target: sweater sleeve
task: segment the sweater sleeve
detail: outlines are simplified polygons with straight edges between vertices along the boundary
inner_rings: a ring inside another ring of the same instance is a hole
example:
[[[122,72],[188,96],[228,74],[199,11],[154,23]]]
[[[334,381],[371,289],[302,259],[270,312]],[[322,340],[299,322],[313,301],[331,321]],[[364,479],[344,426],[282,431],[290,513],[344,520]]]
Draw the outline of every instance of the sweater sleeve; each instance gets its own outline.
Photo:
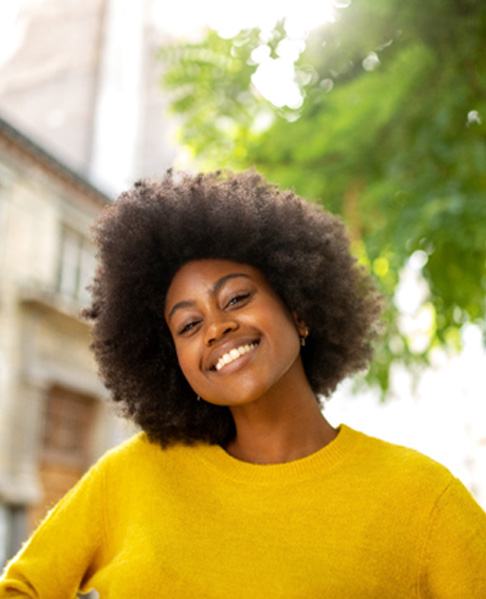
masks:
[[[25,597],[40,599],[63,599],[75,597],[78,589],[96,566],[98,555],[101,550],[104,532],[103,513],[103,469],[99,463],[90,469],[47,515],[33,534],[13,559],[8,563],[0,580],[0,598]]]
[[[486,599],[486,514],[476,502],[460,481],[454,478],[439,498],[432,513],[424,555],[419,596],[432,599]]]

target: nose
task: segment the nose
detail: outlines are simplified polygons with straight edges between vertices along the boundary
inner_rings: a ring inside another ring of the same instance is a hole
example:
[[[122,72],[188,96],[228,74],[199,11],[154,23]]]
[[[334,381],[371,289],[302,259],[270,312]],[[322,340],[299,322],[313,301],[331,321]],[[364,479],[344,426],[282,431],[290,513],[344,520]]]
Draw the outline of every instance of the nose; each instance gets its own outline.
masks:
[[[209,324],[206,329],[205,338],[205,342],[207,346],[209,346],[216,342],[229,333],[235,330],[237,330],[238,326],[237,322],[228,318],[226,314],[225,317],[221,319],[213,319]]]

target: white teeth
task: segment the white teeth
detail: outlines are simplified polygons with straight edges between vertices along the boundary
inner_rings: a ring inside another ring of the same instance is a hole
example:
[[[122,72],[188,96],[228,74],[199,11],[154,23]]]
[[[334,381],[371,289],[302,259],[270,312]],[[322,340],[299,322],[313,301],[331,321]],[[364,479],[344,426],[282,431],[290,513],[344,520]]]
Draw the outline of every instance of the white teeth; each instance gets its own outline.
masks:
[[[256,343],[252,343],[235,348],[224,354],[220,358],[217,363],[215,367],[218,371],[225,365],[230,363],[244,354],[247,353],[259,345]]]

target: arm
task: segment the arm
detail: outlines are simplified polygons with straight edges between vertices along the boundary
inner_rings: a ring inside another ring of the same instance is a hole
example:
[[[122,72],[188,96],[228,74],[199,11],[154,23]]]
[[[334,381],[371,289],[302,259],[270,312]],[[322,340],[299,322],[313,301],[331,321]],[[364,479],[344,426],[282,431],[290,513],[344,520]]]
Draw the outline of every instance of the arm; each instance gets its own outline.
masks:
[[[420,582],[420,592],[418,596],[433,599],[486,599],[486,514],[476,502],[459,480],[453,479],[437,501],[431,516],[428,535],[423,555],[423,567]]]
[[[19,597],[29,597],[39,599],[64,599],[75,596],[84,579],[95,569],[101,548],[104,534],[103,511],[103,468],[98,464],[91,468],[48,514],[28,541],[7,566],[0,581],[0,598]]]

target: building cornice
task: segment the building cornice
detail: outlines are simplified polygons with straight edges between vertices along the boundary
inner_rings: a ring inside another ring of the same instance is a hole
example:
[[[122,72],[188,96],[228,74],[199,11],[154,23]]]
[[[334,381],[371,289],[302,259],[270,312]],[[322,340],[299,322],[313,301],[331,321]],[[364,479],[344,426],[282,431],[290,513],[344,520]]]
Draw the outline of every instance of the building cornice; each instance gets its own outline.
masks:
[[[112,202],[112,197],[93,183],[85,176],[63,162],[22,131],[0,116],[0,140],[9,145],[14,147],[19,151],[27,155],[36,163],[44,169],[48,171],[64,182],[77,189],[83,194],[88,196],[97,202],[100,206],[104,206]]]

